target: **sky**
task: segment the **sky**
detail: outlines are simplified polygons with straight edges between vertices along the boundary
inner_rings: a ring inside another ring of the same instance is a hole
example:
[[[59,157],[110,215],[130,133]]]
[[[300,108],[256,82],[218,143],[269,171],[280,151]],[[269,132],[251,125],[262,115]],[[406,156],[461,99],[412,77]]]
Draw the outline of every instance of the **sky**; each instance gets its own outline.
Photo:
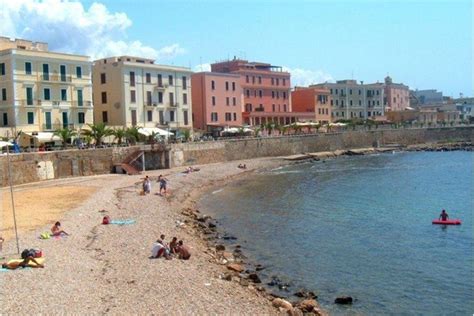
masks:
[[[210,63],[237,57],[281,66],[292,73],[292,86],[347,79],[354,79],[368,83],[383,81],[385,76],[390,75],[394,82],[407,84],[411,89],[437,89],[447,96],[474,96],[473,41],[473,0],[392,1],[378,0],[329,1],[307,0],[187,0],[154,0],[68,0],[0,0],[0,36],[49,42],[50,50],[89,55],[92,59],[123,54],[153,58],[158,63],[189,67],[195,71],[208,70]]]

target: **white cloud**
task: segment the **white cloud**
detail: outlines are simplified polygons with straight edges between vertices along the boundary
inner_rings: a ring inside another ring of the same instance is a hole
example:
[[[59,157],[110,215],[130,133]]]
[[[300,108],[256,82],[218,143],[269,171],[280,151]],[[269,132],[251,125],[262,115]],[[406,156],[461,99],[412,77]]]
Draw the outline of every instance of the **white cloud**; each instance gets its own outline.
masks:
[[[195,72],[207,72],[211,71],[211,64],[209,63],[205,63],[197,65],[193,68],[194,73]]]
[[[139,41],[128,40],[126,32],[133,23],[125,13],[117,12],[110,12],[104,4],[94,2],[87,10],[80,2],[73,0],[0,0],[0,35],[15,38],[20,38],[48,43],[50,50],[89,55],[93,59],[116,55],[132,55],[160,60],[170,59],[186,52],[179,44],[174,44],[158,49],[146,45]]]
[[[334,81],[333,77],[329,74],[321,70],[316,71],[298,68],[283,67],[283,70],[291,73],[291,81],[293,86],[308,86],[312,84],[322,83],[327,81],[328,82]]]

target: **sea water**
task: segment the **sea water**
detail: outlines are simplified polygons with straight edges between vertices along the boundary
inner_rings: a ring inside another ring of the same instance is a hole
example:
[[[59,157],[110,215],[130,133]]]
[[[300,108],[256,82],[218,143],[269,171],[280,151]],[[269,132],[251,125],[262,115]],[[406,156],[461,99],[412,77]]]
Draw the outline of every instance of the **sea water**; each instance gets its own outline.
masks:
[[[444,315],[470,315],[474,313],[473,284],[473,172],[474,153],[458,151],[454,152],[414,152],[338,158],[330,160],[288,166],[258,173],[243,180],[239,180],[207,195],[200,201],[200,206],[216,218],[227,233],[236,236],[245,253],[252,260],[268,267],[260,273],[265,283],[274,275],[291,284],[288,295],[302,287],[317,292],[320,302],[331,314],[342,315]],[[446,209],[450,217],[462,219],[462,226],[432,225],[431,221],[439,216],[441,209]],[[342,295],[352,296],[356,301],[350,306],[340,306],[333,303],[334,299]]]

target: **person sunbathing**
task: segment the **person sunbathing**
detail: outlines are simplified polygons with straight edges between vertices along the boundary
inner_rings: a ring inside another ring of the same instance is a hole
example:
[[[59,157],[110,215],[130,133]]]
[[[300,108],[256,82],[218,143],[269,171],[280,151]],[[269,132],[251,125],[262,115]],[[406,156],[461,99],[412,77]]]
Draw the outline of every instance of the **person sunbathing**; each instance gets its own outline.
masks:
[[[20,267],[25,268],[25,267],[40,268],[44,268],[44,265],[36,261],[36,260],[30,252],[26,253],[25,250],[22,254],[22,261],[12,261],[3,263],[2,266],[3,269],[7,269],[14,270]],[[32,262],[34,263],[34,265],[29,263]]]
[[[190,257],[191,256],[190,251],[188,247],[184,245],[182,240],[181,239],[178,243],[178,257],[179,259],[188,260]]]
[[[57,222],[52,226],[51,231],[53,236],[60,236],[62,234],[69,235],[68,233],[61,229],[61,225],[60,222]]]

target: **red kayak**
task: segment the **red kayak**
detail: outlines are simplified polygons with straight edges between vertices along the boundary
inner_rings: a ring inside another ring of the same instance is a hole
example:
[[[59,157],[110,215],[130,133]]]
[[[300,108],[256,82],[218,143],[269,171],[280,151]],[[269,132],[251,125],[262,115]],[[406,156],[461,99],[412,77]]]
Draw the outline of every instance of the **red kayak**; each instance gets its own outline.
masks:
[[[459,225],[461,224],[461,220],[459,219],[449,219],[447,220],[434,220],[433,219],[432,224],[447,225]]]

